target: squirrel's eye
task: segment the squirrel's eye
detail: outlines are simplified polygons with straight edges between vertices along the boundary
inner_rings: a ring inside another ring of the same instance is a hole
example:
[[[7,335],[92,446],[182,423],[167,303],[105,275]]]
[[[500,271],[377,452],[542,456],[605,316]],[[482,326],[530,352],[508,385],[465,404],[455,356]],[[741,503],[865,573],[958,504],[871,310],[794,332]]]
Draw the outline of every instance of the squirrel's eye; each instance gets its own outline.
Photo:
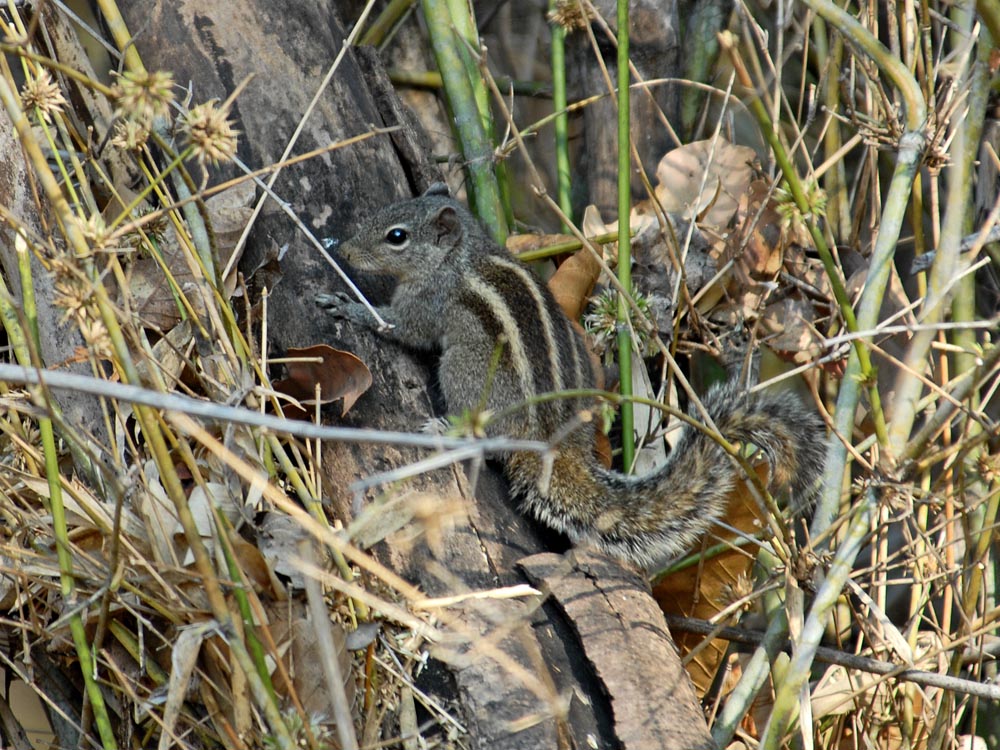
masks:
[[[405,245],[409,239],[409,234],[403,227],[393,227],[386,232],[385,241],[389,244],[398,247]]]

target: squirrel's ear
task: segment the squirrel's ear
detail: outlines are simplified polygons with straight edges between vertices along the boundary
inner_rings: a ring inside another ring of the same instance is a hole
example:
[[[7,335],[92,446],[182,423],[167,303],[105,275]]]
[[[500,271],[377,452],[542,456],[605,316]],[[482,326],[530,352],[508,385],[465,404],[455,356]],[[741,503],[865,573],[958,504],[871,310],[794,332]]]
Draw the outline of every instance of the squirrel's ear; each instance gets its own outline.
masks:
[[[441,197],[450,197],[450,192],[448,186],[442,182],[433,183],[422,193],[420,197],[436,196]]]
[[[459,214],[453,206],[446,205],[438,208],[430,218],[429,223],[436,235],[436,244],[445,247],[457,247],[464,237],[464,231]]]

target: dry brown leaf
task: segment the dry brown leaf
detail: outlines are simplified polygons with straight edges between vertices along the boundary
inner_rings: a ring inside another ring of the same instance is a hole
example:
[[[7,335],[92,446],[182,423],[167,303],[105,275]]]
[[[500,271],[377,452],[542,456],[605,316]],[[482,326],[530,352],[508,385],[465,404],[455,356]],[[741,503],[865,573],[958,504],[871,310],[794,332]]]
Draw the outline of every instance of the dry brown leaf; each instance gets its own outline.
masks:
[[[171,540],[173,531],[178,521],[175,507],[167,495],[160,480],[159,468],[153,459],[143,463],[143,491],[139,492],[135,506],[146,527],[145,537],[149,544],[155,561],[162,566],[180,566]]]
[[[185,259],[185,254],[181,248],[173,225],[169,225],[157,245],[157,250],[162,261],[152,257],[142,257],[135,260],[128,266],[128,294],[132,301],[132,307],[137,311],[144,325],[167,332],[182,319],[176,292],[163,268],[168,268],[180,291],[193,281],[194,277]]]
[[[827,304],[832,304],[833,296],[832,287],[821,261],[817,258],[808,257],[801,246],[792,245],[787,248],[784,254],[784,266],[786,271],[797,279],[811,288],[812,295],[819,299],[831,301]]]
[[[346,414],[358,399],[372,384],[372,374],[363,362],[351,353],[339,350],[324,344],[319,344],[303,348],[289,348],[287,354],[289,358],[303,360],[285,362],[289,378],[273,382],[274,389],[291,397],[305,405],[315,404],[318,384],[321,404],[326,404],[343,398],[342,416]],[[312,415],[307,412],[297,410],[290,405],[284,405],[286,417],[309,419]]]
[[[236,523],[241,516],[242,506],[242,496],[238,500],[223,484],[216,482],[208,482],[193,488],[188,499],[190,512],[203,543],[210,554],[214,554],[214,550],[217,543],[216,512],[222,513],[231,523]],[[189,547],[182,524],[178,518],[175,523],[172,536],[178,546],[187,550],[182,563],[184,566],[194,563],[194,553]]]
[[[206,207],[217,245],[223,267],[220,272],[228,265],[232,266],[230,273],[224,280],[225,294],[228,298],[236,287],[238,257],[232,258],[235,246],[253,212],[252,206],[256,195],[256,188],[253,181],[247,180],[237,184],[221,193],[213,196],[206,201]],[[240,254],[244,248],[239,248]]]
[[[183,320],[167,332],[165,336],[155,342],[151,349],[151,357],[140,359],[136,365],[142,382],[154,382],[151,368],[155,368],[168,388],[174,387],[181,379],[181,375],[187,365],[194,342],[190,320]]]
[[[709,620],[737,600],[749,592],[751,571],[755,558],[756,547],[746,545],[738,549],[728,549],[710,558],[704,559],[700,565],[694,565],[664,578],[653,587],[653,594],[663,611],[668,614]],[[741,483],[730,499],[725,519],[726,524],[748,535],[758,534],[764,525],[761,513],[761,507],[746,483]],[[704,696],[710,688],[728,647],[728,641],[715,639],[686,664],[686,668],[700,696]],[[676,643],[682,654],[688,653],[701,643],[703,635],[679,632],[674,634]],[[718,526],[712,534],[706,537],[705,545],[715,545],[720,540],[733,540],[737,535]],[[768,471],[765,464],[757,468],[757,476],[766,483]]]
[[[767,306],[760,320],[760,325],[766,336],[765,341],[769,348],[783,358],[799,364],[814,361],[820,357],[825,348],[824,338],[814,329],[813,322],[817,316],[814,307],[808,299],[787,297]]]
[[[286,596],[285,588],[278,579],[261,550],[255,545],[236,535],[232,540],[233,554],[240,568],[251,582],[257,594],[265,594],[272,599],[283,600]]]
[[[655,188],[655,196],[665,211],[680,214],[687,218],[698,217],[701,224],[716,229],[720,234],[729,224],[738,207],[739,197],[745,193],[754,175],[753,165],[757,154],[749,147],[733,145],[723,138],[690,143],[668,152],[661,160],[656,171],[658,183]],[[702,181],[707,172],[705,187],[701,192]]]
[[[306,712],[310,716],[331,718],[335,715],[329,692],[325,687],[326,677],[323,668],[323,656],[317,641],[316,626],[309,620],[304,618],[293,621],[291,631],[292,682]],[[347,635],[341,623],[328,621],[344,680],[345,693],[350,706],[356,702],[357,692],[351,669],[351,656],[346,647]]]
[[[766,181],[758,179],[750,184],[746,193],[739,198],[738,228],[729,241],[730,250],[726,257],[734,257],[739,267],[748,278],[756,280],[772,280],[781,268],[786,244],[781,228],[781,218],[769,197],[769,186]]]
[[[590,252],[584,249],[574,253],[561,263],[548,282],[548,286],[564,313],[572,320],[577,320],[582,314],[601,272],[600,265]],[[510,236],[506,243],[507,249],[516,255],[530,251],[542,249],[574,241],[575,237],[571,235],[553,234],[543,235],[523,234]]]
[[[173,730],[187,696],[188,690],[201,647],[205,639],[212,636],[216,630],[214,622],[204,622],[180,628],[179,635],[172,644],[170,677],[167,687],[167,696],[163,711],[162,721],[164,729],[160,737],[158,749],[165,750],[173,744]]]
[[[561,264],[549,281],[548,286],[560,307],[570,320],[578,320],[586,307],[601,272],[600,265],[589,251],[582,250],[571,256]]]
[[[309,537],[301,523],[282,513],[267,512],[258,524],[258,537],[257,544],[270,570],[286,578],[293,589],[304,589],[303,575],[299,567],[291,562],[297,554],[299,542]]]
[[[812,690],[810,703],[816,726],[821,728],[822,747],[835,747],[846,748],[855,746],[851,739],[828,736],[839,726],[839,722],[830,720],[863,710],[877,717],[891,717],[896,713],[893,704],[897,697],[897,688],[878,676],[854,670],[849,671],[841,665],[830,665]],[[911,713],[914,722],[910,736],[917,739],[915,744],[905,743],[897,720],[889,720],[870,726],[868,737],[877,747],[892,750],[908,747],[917,749],[926,748],[928,735],[926,719],[934,717],[925,714],[925,696],[929,699],[928,704],[934,705],[933,695],[937,691],[933,688],[909,691],[908,698],[912,700]]]
[[[128,272],[128,293],[133,301],[132,306],[136,309],[144,323],[167,332],[182,319],[177,294],[184,294],[197,313],[203,308],[201,295],[190,293],[193,283],[204,276],[197,262],[179,241],[173,224],[168,223],[155,248],[159,258],[141,257],[131,262]],[[208,199],[206,205],[210,224],[215,232],[219,253],[220,273],[230,261],[236,241],[250,215],[254,191],[253,183],[248,181]],[[226,296],[231,295],[236,285],[235,267],[224,282]],[[171,284],[170,277],[177,286]]]

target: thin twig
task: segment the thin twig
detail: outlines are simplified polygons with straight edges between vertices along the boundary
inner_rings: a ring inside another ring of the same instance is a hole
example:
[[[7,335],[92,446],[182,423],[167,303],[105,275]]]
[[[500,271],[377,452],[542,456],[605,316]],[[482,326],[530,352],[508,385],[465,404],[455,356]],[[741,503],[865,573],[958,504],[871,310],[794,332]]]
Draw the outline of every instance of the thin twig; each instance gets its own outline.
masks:
[[[832,648],[820,646],[816,649],[816,660],[929,687],[933,687],[992,700],[1000,700],[1000,685],[959,678],[848,653]],[[757,646],[764,642],[764,632],[732,627],[721,627],[708,621],[695,618],[666,615],[667,624],[672,630],[708,635],[736,643]],[[780,649],[790,654],[792,645],[787,639]]]

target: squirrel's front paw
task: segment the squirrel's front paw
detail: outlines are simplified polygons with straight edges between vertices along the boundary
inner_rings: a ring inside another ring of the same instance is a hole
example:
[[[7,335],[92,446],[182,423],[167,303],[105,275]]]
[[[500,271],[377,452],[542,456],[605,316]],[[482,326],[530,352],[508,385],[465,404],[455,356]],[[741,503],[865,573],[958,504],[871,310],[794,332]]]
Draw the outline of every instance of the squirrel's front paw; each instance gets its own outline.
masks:
[[[315,295],[314,300],[316,304],[333,317],[347,321],[357,326],[382,332],[383,329],[377,327],[378,321],[369,308],[353,299],[349,294],[342,292],[337,292],[332,294],[322,293]],[[388,315],[388,309],[380,307],[374,310],[385,320]]]
[[[315,294],[314,300],[317,305],[335,316],[340,308],[353,303],[350,297],[345,293],[341,292],[337,292],[332,294],[324,293]]]
[[[332,294],[324,293],[317,294],[314,298],[316,304],[333,317],[354,322],[364,322],[364,307],[352,299],[349,294],[342,292],[337,292]]]

